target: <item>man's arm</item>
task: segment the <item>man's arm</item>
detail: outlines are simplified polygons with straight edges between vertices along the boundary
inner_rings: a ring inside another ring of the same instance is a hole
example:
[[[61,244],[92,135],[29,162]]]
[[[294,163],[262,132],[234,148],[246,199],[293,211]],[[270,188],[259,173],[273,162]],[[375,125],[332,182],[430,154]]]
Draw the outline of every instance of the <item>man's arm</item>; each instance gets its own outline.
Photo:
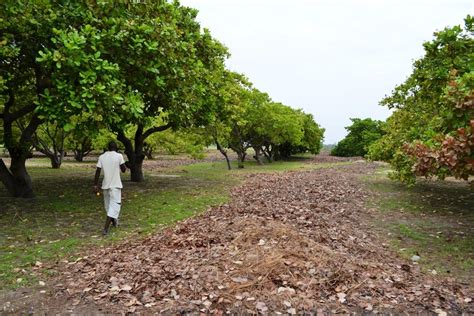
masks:
[[[101,168],[97,167],[96,169],[94,181],[94,192],[99,192],[99,189],[98,184],[101,171]]]
[[[122,173],[125,173],[127,168],[126,164],[127,164],[124,159],[122,154],[120,154],[120,171],[121,169]]]
[[[124,163],[120,165],[120,170],[121,168],[122,173],[125,173],[127,168],[125,163]]]

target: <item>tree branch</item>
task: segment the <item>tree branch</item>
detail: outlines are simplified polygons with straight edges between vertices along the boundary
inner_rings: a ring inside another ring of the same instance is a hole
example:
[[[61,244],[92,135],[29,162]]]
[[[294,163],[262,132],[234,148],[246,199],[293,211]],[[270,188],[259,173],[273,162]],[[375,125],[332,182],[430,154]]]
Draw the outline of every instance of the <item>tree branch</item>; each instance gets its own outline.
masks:
[[[134,139],[135,141],[135,152],[138,153],[140,152],[144,139],[142,139],[143,135],[143,131],[144,127],[143,124],[138,124],[137,126],[137,130],[136,130]]]
[[[5,104],[4,111],[2,115],[2,117],[8,117],[10,109],[13,106],[15,98],[12,88],[8,89],[8,93],[9,97],[8,101]]]
[[[14,193],[14,183],[13,178],[11,172],[10,172],[2,159],[0,159],[0,182],[2,182],[12,196]]]
[[[171,124],[169,122],[168,124],[160,126],[149,128],[151,129],[146,130],[143,134],[142,139],[144,140],[152,134],[158,132],[166,130],[170,128],[171,128]]]
[[[31,143],[32,137],[37,128],[43,121],[39,118],[37,114],[34,114],[31,119],[28,125],[22,132],[20,140],[20,144],[22,144]]]
[[[31,141],[35,148],[37,150],[42,153],[48,157],[53,156],[53,154],[49,148],[49,147],[46,142],[39,137],[38,136],[36,132],[32,135]]]
[[[129,138],[128,139],[123,131],[124,130],[116,130],[117,135],[117,139],[125,146],[125,153],[130,161],[132,159],[134,154],[133,150],[133,146],[131,141]]]
[[[36,107],[34,104],[30,104],[30,105],[24,107],[12,113],[7,116],[9,120],[13,121],[34,111],[35,107]]]

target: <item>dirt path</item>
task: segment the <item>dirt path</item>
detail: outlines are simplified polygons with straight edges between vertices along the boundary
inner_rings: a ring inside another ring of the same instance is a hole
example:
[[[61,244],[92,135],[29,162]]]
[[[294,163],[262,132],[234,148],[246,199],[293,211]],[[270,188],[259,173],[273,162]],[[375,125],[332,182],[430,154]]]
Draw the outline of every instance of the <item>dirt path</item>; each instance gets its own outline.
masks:
[[[100,249],[75,262],[61,266],[62,276],[52,291],[52,296],[46,304],[35,306],[35,311],[45,311],[47,304],[50,312],[72,312],[77,313],[105,311],[109,312],[209,312],[221,314],[226,312],[253,313],[278,312],[285,313],[329,311],[336,312],[403,312],[474,313],[474,308],[468,299],[474,295],[467,288],[446,279],[421,273],[417,265],[402,260],[387,249],[371,231],[369,223],[373,214],[363,206],[368,195],[361,184],[358,176],[370,173],[377,167],[373,164],[358,162],[343,167],[277,174],[250,175],[243,185],[233,190],[231,203],[208,210],[202,215],[182,222],[176,226],[143,240],[125,242],[117,246]]]

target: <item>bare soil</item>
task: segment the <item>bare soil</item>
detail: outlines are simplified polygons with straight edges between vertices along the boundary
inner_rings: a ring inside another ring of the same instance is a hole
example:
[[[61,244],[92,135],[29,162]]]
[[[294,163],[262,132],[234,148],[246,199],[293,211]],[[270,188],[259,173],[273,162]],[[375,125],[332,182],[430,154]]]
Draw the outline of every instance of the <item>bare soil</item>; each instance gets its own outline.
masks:
[[[244,184],[233,189],[231,202],[211,209],[199,216],[191,218],[143,240],[128,240],[118,245],[93,250],[74,262],[62,263],[56,267],[61,273],[45,294],[31,289],[10,293],[3,298],[3,312],[72,313],[86,314],[109,313],[227,313],[297,313],[301,312],[366,313],[474,313],[474,307],[470,301],[474,294],[467,286],[451,278],[426,274],[415,264],[402,259],[390,250],[371,228],[371,219],[378,214],[365,203],[370,194],[359,179],[363,175],[370,174],[378,167],[374,164],[359,161],[348,165],[331,168],[260,175],[249,175]]]

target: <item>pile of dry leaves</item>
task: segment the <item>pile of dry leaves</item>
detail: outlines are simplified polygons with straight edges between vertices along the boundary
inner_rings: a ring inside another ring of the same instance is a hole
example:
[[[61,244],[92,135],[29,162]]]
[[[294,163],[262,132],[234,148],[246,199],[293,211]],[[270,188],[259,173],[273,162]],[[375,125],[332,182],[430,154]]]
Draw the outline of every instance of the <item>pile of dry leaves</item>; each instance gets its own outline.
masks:
[[[344,167],[278,174],[262,174],[249,176],[244,185],[235,189],[230,203],[209,210],[201,215],[182,222],[174,227],[143,240],[126,242],[116,246],[101,249],[64,267],[62,282],[56,286],[58,297],[65,298],[72,309],[94,304],[109,312],[200,312],[221,313],[232,312],[289,313],[326,311],[339,312],[431,311],[441,314],[445,312],[474,312],[467,289],[447,280],[426,275],[420,272],[417,266],[399,259],[381,244],[362,218],[372,215],[363,205],[367,194],[357,179],[358,175],[371,172],[376,166],[366,163],[355,163]]]

